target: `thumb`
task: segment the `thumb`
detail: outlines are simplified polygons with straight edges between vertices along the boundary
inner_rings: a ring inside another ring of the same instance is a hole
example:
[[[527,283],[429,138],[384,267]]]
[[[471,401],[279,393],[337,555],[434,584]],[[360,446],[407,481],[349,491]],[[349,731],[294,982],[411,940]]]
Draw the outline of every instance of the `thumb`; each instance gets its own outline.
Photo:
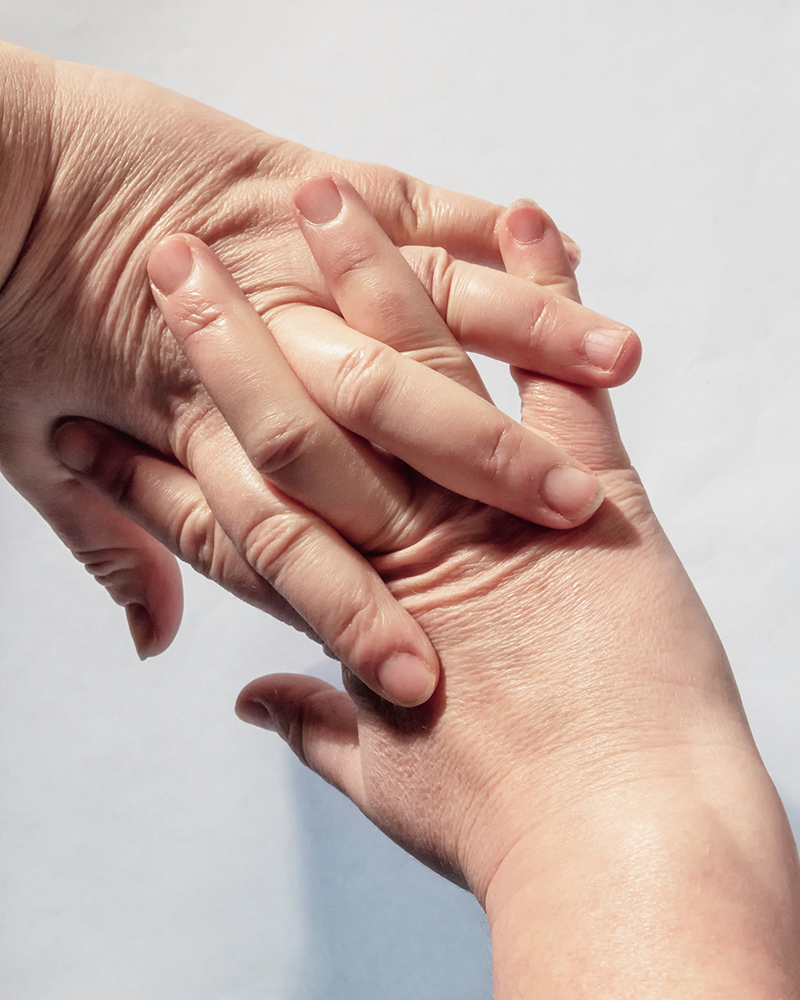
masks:
[[[277,733],[285,740],[301,762],[346,795],[362,810],[365,799],[360,759],[357,708],[348,695],[325,682],[311,676],[290,674],[274,674],[252,681],[241,691],[236,704],[236,713],[245,722]]]

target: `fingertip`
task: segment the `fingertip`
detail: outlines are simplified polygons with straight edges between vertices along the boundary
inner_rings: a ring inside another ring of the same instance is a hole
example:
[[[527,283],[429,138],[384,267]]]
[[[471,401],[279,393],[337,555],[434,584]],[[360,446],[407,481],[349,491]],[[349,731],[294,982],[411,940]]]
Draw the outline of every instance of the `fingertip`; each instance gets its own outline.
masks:
[[[561,231],[560,235],[573,272],[576,271],[582,260],[582,251],[580,245],[571,238]]]
[[[147,655],[152,656],[160,655],[171,645],[179,630],[182,619],[184,602],[181,570],[176,558],[157,542],[153,539],[153,550],[149,555],[152,562],[143,562],[145,603],[153,625],[153,637]]]
[[[641,340],[635,332],[631,330],[627,340],[617,360],[614,371],[617,378],[616,385],[622,384],[632,378],[637,372],[641,362],[643,349]]]
[[[539,206],[532,202],[517,202],[508,212],[505,217],[505,223],[509,236],[518,244],[525,246],[542,240],[546,232],[549,219]]]
[[[142,662],[154,654],[157,638],[155,627],[151,616],[147,609],[142,604],[130,604],[125,607],[129,630],[139,657]]]
[[[194,267],[194,257],[193,250],[187,239],[181,235],[172,235],[157,245],[148,258],[147,267],[149,278],[156,290],[166,297],[175,293],[189,278]]]
[[[642,348],[640,339],[634,331],[627,327],[594,327],[584,336],[582,348],[585,358],[594,369],[601,385],[608,387],[624,384],[637,372],[641,360]]]
[[[593,515],[602,503],[605,495],[605,486],[592,471],[561,463],[553,467],[545,474],[540,485],[541,496],[550,509],[565,520],[563,524],[553,526],[568,527],[577,526],[583,523]]]
[[[500,247],[504,265],[508,273],[554,289],[567,297],[579,301],[579,296],[575,282],[572,249],[578,250],[574,245],[568,246],[551,217],[536,202],[526,199],[520,199],[512,204],[501,217],[498,233]]]
[[[303,182],[294,194],[294,204],[301,218],[312,225],[323,225],[334,221],[342,211],[343,205],[343,199],[337,179],[331,175],[327,174],[314,176]]]
[[[380,693],[394,704],[403,707],[415,707],[424,703],[431,697],[437,685],[438,679],[438,664],[434,666],[416,655],[404,652],[397,652],[388,657],[377,669],[376,677],[381,689]]]
[[[52,437],[52,446],[57,456],[64,466],[74,472],[85,473],[91,469],[97,458],[101,443],[97,432],[89,422],[82,420],[74,419],[63,422],[54,429]]]
[[[267,704],[246,697],[243,691],[237,699],[234,710],[238,718],[247,724],[273,732],[278,732],[278,726]]]

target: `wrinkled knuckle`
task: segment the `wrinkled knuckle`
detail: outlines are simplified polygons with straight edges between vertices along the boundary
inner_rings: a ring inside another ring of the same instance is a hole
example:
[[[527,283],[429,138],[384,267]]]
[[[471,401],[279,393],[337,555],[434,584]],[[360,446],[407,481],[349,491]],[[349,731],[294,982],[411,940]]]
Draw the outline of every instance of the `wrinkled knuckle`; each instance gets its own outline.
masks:
[[[535,358],[542,350],[557,317],[554,316],[555,309],[554,300],[540,295],[532,305],[529,321],[528,336],[528,351],[531,359]]]
[[[224,311],[218,303],[211,302],[193,293],[186,296],[181,303],[179,319],[180,338],[184,345],[189,344],[209,329],[220,326],[224,321]]]
[[[182,510],[173,530],[176,548],[182,559],[204,575],[213,577],[213,568],[215,561],[215,554],[218,547],[217,540],[218,528],[208,507],[202,501],[196,501],[189,504]]]
[[[124,547],[97,549],[74,549],[73,554],[83,565],[86,570],[98,583],[104,587],[114,601],[119,604],[125,604],[138,593],[137,580],[138,559],[135,550]]]
[[[420,203],[419,185],[414,179],[407,175],[401,174],[396,177],[396,185],[399,209],[399,222],[402,232],[413,241],[418,237],[422,228],[421,220],[424,210]]]
[[[74,557],[80,562],[91,575],[101,583],[120,570],[130,568],[134,563],[133,554],[130,549],[119,548],[85,549],[78,548],[73,550]]]
[[[433,248],[421,248],[412,254],[407,254],[407,258],[421,283],[428,293],[438,312],[447,320],[449,306],[451,301],[455,276],[455,260],[447,251],[440,247]]]
[[[334,276],[340,279],[355,276],[360,277],[370,271],[379,267],[380,260],[379,253],[375,250],[362,247],[348,247],[347,251],[334,263]]]
[[[183,466],[189,464],[188,457],[194,441],[199,438],[212,438],[223,425],[219,412],[201,387],[191,398],[174,409],[174,436],[173,449],[176,456]]]
[[[510,422],[504,422],[493,430],[489,443],[486,467],[489,477],[494,480],[500,480],[504,479],[519,453],[522,446],[522,437],[518,426]]]
[[[304,455],[311,445],[315,434],[315,426],[301,416],[286,415],[282,424],[276,427],[274,417],[270,419],[268,424],[255,427],[249,437],[256,443],[249,444],[246,450],[254,467],[264,476],[268,478],[290,466]]]
[[[314,771],[311,749],[311,736],[315,713],[314,694],[304,696],[301,701],[295,704],[293,711],[283,717],[284,729],[284,739],[292,751],[303,765]]]
[[[371,422],[391,387],[387,351],[384,345],[376,343],[350,352],[340,363],[334,377],[334,403],[336,415],[356,427],[361,427]]]
[[[365,650],[375,649],[374,642],[380,643],[382,629],[386,624],[385,610],[380,606],[377,596],[366,588],[357,595],[350,593],[346,594],[346,601],[337,611],[335,623],[330,626],[329,645],[345,665],[363,682],[369,682],[370,678],[364,675],[364,671],[370,672],[369,662],[362,659],[358,654],[359,649]]]
[[[294,512],[287,510],[260,517],[255,523],[243,532],[241,543],[241,550],[249,565],[263,578],[273,583],[279,587],[281,579],[292,558],[304,543],[311,526]]]
[[[106,482],[110,493],[119,507],[125,511],[135,510],[137,506],[137,478],[135,466],[121,466],[110,470],[110,474]]]

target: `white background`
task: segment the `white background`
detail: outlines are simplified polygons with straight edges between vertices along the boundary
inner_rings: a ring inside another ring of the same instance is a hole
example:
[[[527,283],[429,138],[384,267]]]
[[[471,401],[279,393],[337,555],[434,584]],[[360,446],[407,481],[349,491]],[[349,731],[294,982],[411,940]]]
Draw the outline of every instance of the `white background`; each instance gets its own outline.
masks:
[[[504,0],[476,2],[325,0],[161,0],[0,0],[1,36],[59,57],[120,68],[179,90],[274,132],[346,157],[386,162],[437,183],[503,202],[523,195],[536,197],[583,247],[582,288],[586,303],[633,325],[645,341],[645,360],[634,384],[616,393],[623,433],[662,520],[711,611],[732,659],[758,741],[795,824],[800,824],[799,632],[800,485],[798,363],[800,8],[795,0]],[[486,997],[491,993],[487,931],[475,901],[403,856],[331,789],[301,770],[275,736],[243,726],[231,713],[235,694],[248,679],[277,668],[331,672],[316,648],[201,581],[188,581],[186,622],[172,650],[154,662],[138,663],[121,614],[11,489],[0,485],[0,932],[0,992],[10,1000],[382,1000]]]

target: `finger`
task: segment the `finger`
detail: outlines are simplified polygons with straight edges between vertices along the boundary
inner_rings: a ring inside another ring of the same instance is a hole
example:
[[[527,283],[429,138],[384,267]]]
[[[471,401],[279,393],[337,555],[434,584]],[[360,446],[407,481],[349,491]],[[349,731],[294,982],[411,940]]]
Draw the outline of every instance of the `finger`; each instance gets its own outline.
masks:
[[[488,399],[488,393],[472,362],[444,322],[407,262],[381,228],[353,187],[346,180],[325,175],[311,178],[298,189],[295,196],[298,223],[342,314],[349,326],[427,365]]]
[[[290,367],[259,317],[216,258],[198,240],[181,237],[167,240],[152,255],[150,267],[156,284],[170,293],[156,292],[167,321],[201,379],[256,469],[325,519],[361,547],[382,548],[411,540],[398,534],[414,521],[410,485],[378,455],[357,448],[339,425],[385,449],[446,488],[551,527],[569,527],[587,520],[603,498],[595,475],[573,463],[567,453],[517,423],[465,387],[351,329],[336,315],[312,305],[274,311],[270,325],[289,354]],[[200,466],[188,463],[208,497]],[[191,408],[180,419],[195,432]],[[226,517],[224,506],[212,504],[219,518]],[[175,443],[176,453],[183,459],[184,444]],[[362,296],[371,301],[375,293],[365,288]],[[209,464],[208,484],[216,478]],[[413,294],[425,296],[417,282]]]
[[[568,453],[521,425],[463,386],[349,328],[340,317],[313,306],[297,306],[272,316],[272,327],[301,380],[320,407],[338,423],[413,466],[426,477],[455,492],[549,527],[565,528],[585,521],[599,504],[603,496],[594,474],[572,460]],[[256,398],[250,402],[257,412],[259,404]]]
[[[360,808],[365,800],[359,753],[357,710],[353,702],[345,693],[318,679],[303,675],[277,674],[254,680],[244,688],[237,699],[236,712],[243,721],[277,733],[286,741],[302,763],[345,794]]]
[[[180,572],[173,556],[137,525],[89,491],[57,461],[52,452],[40,459],[29,451],[26,455],[26,482],[18,480],[14,483],[39,511],[86,569],[107,591],[115,602],[125,608],[128,626],[140,659],[160,654],[169,646],[177,633],[182,616],[183,596]],[[56,431],[55,440],[57,445],[60,431]]]
[[[556,442],[598,473],[629,467],[630,460],[620,437],[609,393],[604,390],[585,389],[514,369],[512,373],[519,387],[523,422],[542,429]]]
[[[405,247],[403,252],[449,328],[464,349],[482,353],[508,363],[580,385],[607,387],[620,384],[634,375],[640,356],[638,336],[628,327],[611,320],[552,290],[515,276],[448,257],[440,250]]]
[[[203,435],[200,422],[190,457],[200,470],[197,480],[180,466],[169,462],[91,420],[70,422],[88,440],[83,446],[93,454],[79,475],[89,485],[147,527],[153,529],[174,552],[245,599],[296,625],[299,616],[328,647],[376,693],[404,706],[426,701],[436,683],[438,660],[421,628],[394,600],[372,568],[329,527],[270,488],[246,460],[217,413],[218,433]],[[284,602],[274,600],[273,586],[298,614],[286,614]],[[214,518],[215,504],[225,508],[227,520]]]
[[[407,476],[361,440],[346,432],[315,404],[260,317],[214,254],[197,239],[182,237],[165,240],[151,255],[149,268],[157,301],[169,326],[210,395],[224,415],[257,471],[286,493],[313,510],[359,547],[370,549],[377,538],[386,536],[387,526],[407,521],[412,492]]]
[[[483,200],[427,184],[412,177],[381,166],[355,165],[340,160],[336,165],[337,172],[349,178],[358,189],[365,202],[393,243],[399,246],[408,244],[443,247],[456,257],[496,267],[501,265],[496,229],[503,207]]]
[[[535,374],[514,366],[511,371],[520,390],[522,423],[539,428],[589,466],[600,472],[629,467],[630,462],[620,438],[608,391],[600,389],[583,389]],[[566,260],[552,222],[541,212],[543,235],[541,239],[518,239],[509,231],[508,221],[514,213],[514,209],[502,220],[500,240],[506,266],[510,273],[530,280],[556,281],[566,296],[578,296],[577,284],[569,282],[571,264]],[[525,227],[537,224],[530,214],[530,203],[517,207],[524,215],[519,227],[525,236]]]
[[[55,435],[54,444],[61,459],[86,489],[98,495],[144,530],[149,541],[157,540],[163,547],[199,572],[225,587],[241,599],[296,627],[310,631],[297,614],[246,562],[216,523],[197,482],[189,472],[108,427],[87,419],[75,419],[62,424]]]
[[[536,259],[544,287],[509,279],[508,275],[452,258],[440,249],[404,249],[410,263],[429,296],[420,296],[411,267],[400,261],[396,250],[350,184],[340,178],[319,175],[303,184],[295,196],[299,224],[345,320],[352,327],[381,341],[489,397],[464,349],[474,350],[561,379],[587,385],[617,385],[632,376],[639,359],[639,343],[634,331],[580,306],[572,270],[557,228],[540,210],[522,210],[523,222],[530,215],[541,223],[545,242]],[[534,259],[529,246],[523,247],[514,263],[526,264],[525,278],[530,278]],[[504,215],[500,221],[500,237],[511,244]],[[563,293],[574,293],[577,302],[564,301]],[[569,280],[558,278],[558,270],[569,274]]]
[[[573,265],[560,233],[550,217],[533,201],[518,201],[503,213],[499,222],[498,231],[499,244],[506,268],[509,272],[579,302],[580,298]]]
[[[186,450],[187,462],[219,523],[254,570],[276,588],[311,625],[337,657],[377,694],[401,705],[416,705],[428,700],[438,680],[438,658],[423,631],[410,614],[396,602],[373,567],[328,524],[285,496],[256,472],[216,410],[209,427],[200,420]]]
[[[443,248],[455,257],[494,267],[501,265],[496,229],[505,207],[429,184],[382,166],[356,165],[342,159],[336,162],[336,169],[356,186],[383,229],[397,246],[416,245]],[[580,249],[574,241],[562,233],[573,266],[577,268],[580,258]]]

